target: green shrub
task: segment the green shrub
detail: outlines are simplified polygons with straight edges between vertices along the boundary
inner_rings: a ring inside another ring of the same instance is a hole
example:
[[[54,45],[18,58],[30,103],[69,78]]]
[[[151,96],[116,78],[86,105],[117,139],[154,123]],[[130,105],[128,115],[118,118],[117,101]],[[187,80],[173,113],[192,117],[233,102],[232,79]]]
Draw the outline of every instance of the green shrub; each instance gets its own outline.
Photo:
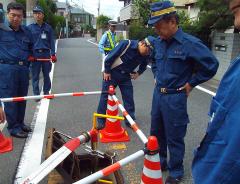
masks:
[[[149,28],[145,26],[140,24],[139,22],[135,21],[136,22],[132,22],[129,27],[129,39],[136,39],[140,40],[145,38],[146,37],[150,35],[155,35],[154,30],[153,28]]]

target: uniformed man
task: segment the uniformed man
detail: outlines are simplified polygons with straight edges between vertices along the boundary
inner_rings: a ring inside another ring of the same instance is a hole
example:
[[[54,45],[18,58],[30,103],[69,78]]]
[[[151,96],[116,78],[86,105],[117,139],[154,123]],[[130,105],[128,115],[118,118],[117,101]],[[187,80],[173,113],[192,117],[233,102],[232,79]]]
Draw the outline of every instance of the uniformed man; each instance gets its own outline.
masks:
[[[19,3],[12,2],[8,4],[7,9],[7,15],[9,23],[9,27],[13,30],[9,31],[0,28],[0,77],[1,75],[0,84],[0,98],[3,98],[19,96],[26,96],[28,92],[29,78],[29,65],[28,58],[31,53],[31,34],[25,26],[21,26],[23,15],[24,7]],[[15,137],[22,138],[26,138],[28,134],[32,129],[24,123],[24,119],[26,106],[26,101],[21,102],[13,102],[5,103],[5,109],[6,117],[8,124],[8,129],[11,135]]]
[[[4,24],[4,15],[3,6],[1,2],[0,4],[0,29],[8,31],[11,31],[11,28],[10,28]],[[2,107],[2,103],[0,103],[0,123],[4,123],[6,118],[5,113]]]
[[[113,20],[109,20],[108,22],[109,26],[109,30],[105,32],[101,38],[101,40],[100,40],[98,45],[100,53],[102,54],[102,70],[101,70],[103,73],[104,69],[104,61],[105,57],[116,45],[117,44],[116,39],[116,32],[115,32],[116,30],[117,22]]]
[[[49,74],[51,70],[52,66],[51,60],[54,64],[57,60],[55,52],[55,47],[54,34],[53,30],[50,25],[44,22],[44,13],[43,9],[39,6],[36,6],[33,10],[33,15],[36,22],[28,26],[31,32],[32,32],[34,44],[33,49],[33,57],[32,59],[33,61],[31,65],[33,91],[34,95],[38,95],[40,94],[39,83],[39,76],[41,69],[43,73],[44,82],[43,87],[43,91],[46,96],[47,93],[48,95],[51,88],[51,83]]]
[[[151,135],[157,136],[160,146],[160,159],[162,170],[169,169],[169,175],[166,180],[166,184],[179,184],[184,175],[183,161],[185,150],[184,138],[186,134],[187,126],[189,122],[187,111],[187,98],[194,87],[212,78],[216,73],[218,66],[218,62],[217,60],[210,51],[200,40],[182,31],[178,24],[179,19],[176,13],[176,9],[170,1],[164,1],[151,4],[151,16],[148,22],[148,24],[154,27],[159,37],[155,38],[149,36],[149,39],[154,48],[154,52],[153,56],[155,61],[152,66],[153,73],[156,81],[155,87],[153,95],[151,115]],[[169,151],[169,161],[167,164],[167,147]]]
[[[135,120],[135,110],[133,94],[133,87],[131,79],[137,79],[146,69],[147,64],[148,60],[147,59],[151,49],[150,43],[144,40],[140,41],[134,40],[123,40],[110,52],[106,58],[105,63],[105,69],[103,74],[102,91],[108,91],[109,85],[113,85],[114,87],[119,86],[122,96],[124,106],[131,117]],[[97,112],[101,114],[106,114],[108,94],[102,94],[100,98],[99,104]],[[99,117],[98,122],[98,129],[104,128],[105,123],[105,119]],[[139,65],[138,71],[134,73],[134,71]],[[127,126],[131,125],[127,122],[125,122]]]
[[[240,142],[240,115],[240,87],[240,55],[231,62],[227,71],[224,75],[221,81],[215,97],[213,97],[209,113],[211,119],[208,125],[207,132],[204,138],[195,152],[192,168],[192,172],[195,184],[236,184],[240,183],[240,156],[239,152]],[[235,20],[234,24],[236,28],[240,30],[240,0],[228,0],[230,9],[235,16]]]

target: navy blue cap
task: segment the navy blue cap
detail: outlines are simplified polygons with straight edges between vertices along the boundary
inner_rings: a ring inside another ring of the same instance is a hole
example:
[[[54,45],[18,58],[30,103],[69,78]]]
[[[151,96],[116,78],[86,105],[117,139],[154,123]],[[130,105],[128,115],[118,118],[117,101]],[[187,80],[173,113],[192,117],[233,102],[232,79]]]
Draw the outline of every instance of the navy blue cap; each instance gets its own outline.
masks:
[[[170,14],[174,14],[176,13],[176,9],[173,4],[169,1],[165,1],[161,2],[156,2],[151,4],[150,8],[151,12],[151,16],[148,21],[148,25],[154,25],[164,17]]]
[[[39,12],[44,13],[43,9],[41,8],[43,7],[37,6],[35,8],[34,6],[33,12]]]

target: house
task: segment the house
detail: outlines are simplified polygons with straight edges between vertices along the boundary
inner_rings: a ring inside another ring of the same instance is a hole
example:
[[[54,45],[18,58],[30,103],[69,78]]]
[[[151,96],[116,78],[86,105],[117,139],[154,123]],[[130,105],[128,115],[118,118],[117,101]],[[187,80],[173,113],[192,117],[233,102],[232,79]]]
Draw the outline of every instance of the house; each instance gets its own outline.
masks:
[[[60,16],[66,16],[67,14],[67,6],[65,2],[56,2],[58,1],[55,2],[57,7],[57,11],[56,14]]]
[[[118,0],[124,2],[124,6],[120,11],[120,22],[125,22],[128,26],[130,22],[130,21],[134,19],[138,19],[139,17],[139,15],[137,11],[136,7],[133,3],[133,0]],[[178,10],[182,10],[188,13],[189,17],[192,19],[196,19],[200,10],[199,9],[196,5],[197,0],[172,0],[172,1]]]

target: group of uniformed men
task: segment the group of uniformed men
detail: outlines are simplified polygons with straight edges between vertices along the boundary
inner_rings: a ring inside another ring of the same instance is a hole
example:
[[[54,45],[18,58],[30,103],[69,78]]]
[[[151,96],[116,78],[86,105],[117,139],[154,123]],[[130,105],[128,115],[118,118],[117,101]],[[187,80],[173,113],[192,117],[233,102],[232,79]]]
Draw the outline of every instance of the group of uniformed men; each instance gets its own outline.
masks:
[[[44,22],[44,13],[42,8],[38,6],[33,9],[33,14],[36,22],[28,26],[28,27],[21,25],[24,14],[24,8],[22,4],[13,2],[8,4],[7,9],[7,16],[8,20],[6,26],[4,23],[3,14],[1,18],[0,37],[0,98],[14,97],[19,96],[26,96],[28,92],[29,80],[29,66],[32,73],[32,82],[34,95],[40,95],[39,84],[39,75],[42,68],[44,80],[43,90],[44,94],[48,94],[51,88],[51,83],[49,75],[52,65],[50,61],[54,62],[58,61],[55,54],[55,48],[53,32],[51,26]],[[29,126],[25,124],[24,120],[26,105],[26,101],[21,102],[4,103],[4,108],[5,114],[3,113],[2,104],[0,106],[0,121],[4,122],[6,118],[10,135],[19,138],[26,138],[32,130]]]
[[[179,20],[175,7],[170,1],[151,3],[151,15],[147,24],[154,27],[159,37],[150,36],[140,41],[132,40],[123,40],[117,46],[115,31],[117,22],[109,21],[110,29],[103,36],[99,44],[99,50],[104,55],[102,68],[103,76],[102,90],[107,91],[109,85],[119,86],[122,94],[124,105],[131,116],[135,120],[135,111],[133,97],[133,88],[131,79],[135,79],[146,70],[148,59],[151,58],[155,84],[152,103],[150,134],[156,136],[160,145],[160,159],[162,171],[169,170],[169,175],[166,180],[165,184],[177,184],[182,181],[184,174],[183,161],[185,150],[184,139],[189,121],[187,110],[187,98],[194,87],[210,79],[216,74],[218,67],[218,61],[206,46],[198,39],[186,33],[178,26]],[[240,60],[238,56],[231,64],[221,82],[216,96],[212,102],[210,110],[211,119],[206,135],[195,153],[193,164],[193,176],[195,184],[238,184],[240,180],[240,155],[237,150],[240,146],[239,135],[240,128],[239,123],[239,117],[240,71]],[[27,96],[28,80],[28,71],[29,61],[32,61],[32,69],[34,94],[38,96],[39,90],[38,86],[40,67],[42,67],[44,75],[48,76],[51,69],[51,62],[40,62],[49,58],[56,62],[53,35],[50,26],[42,22],[43,12],[39,6],[33,10],[36,22],[27,28],[20,25],[23,15],[23,7],[16,3],[9,3],[8,10],[9,27],[0,26],[0,97]],[[25,137],[31,129],[24,124],[25,102],[7,103],[5,108],[10,134],[16,137]],[[230,9],[235,16],[235,26],[240,29],[240,0],[226,0],[230,5]],[[102,93],[97,111],[105,115],[107,95]],[[46,82],[43,88],[44,94],[48,94],[51,86],[50,80],[46,78]],[[104,128],[104,119],[98,118],[98,129]],[[4,122],[5,116],[0,107],[0,121]],[[133,71],[139,66],[138,72]],[[169,159],[167,155],[167,148],[169,152]],[[228,92],[232,96],[226,95]]]
[[[154,27],[158,36],[157,38],[150,36],[139,42],[132,40],[126,40],[116,43],[116,22],[109,21],[109,29],[102,37],[99,43],[99,51],[104,54],[102,71],[103,73],[103,82],[102,89],[106,91],[109,85],[119,86],[122,96],[124,105],[129,114],[135,119],[135,111],[133,97],[133,90],[131,79],[135,79],[146,69],[147,63],[147,58],[151,58],[155,84],[153,95],[151,117],[151,125],[150,134],[156,136],[160,145],[160,152],[159,152],[162,171],[169,170],[169,175],[166,179],[165,184],[177,184],[182,181],[184,174],[183,160],[185,151],[184,139],[189,121],[187,110],[187,98],[194,87],[212,78],[216,73],[219,65],[217,60],[208,48],[197,38],[183,32],[179,25],[179,18],[173,5],[170,1],[151,3],[151,16],[147,24]],[[218,92],[211,105],[210,114],[212,116],[207,133],[196,153],[193,164],[193,175],[195,184],[236,184],[240,183],[240,156],[236,148],[240,146],[240,143],[238,134],[240,118],[238,116],[240,101],[234,98],[239,98],[240,90],[236,87],[240,85],[239,65],[240,60],[239,56],[231,65],[224,77],[220,85]],[[230,3],[230,8],[235,16],[235,26],[240,29],[240,0],[225,0]],[[106,113],[106,108],[107,94],[102,94],[99,102],[98,113]],[[104,128],[104,119],[98,118],[98,129]],[[229,123],[225,121],[225,117],[229,109],[231,109],[231,114],[228,118]],[[140,54],[141,44],[145,49],[145,54]],[[136,73],[134,70],[139,64],[139,69]],[[231,97],[226,95],[227,92],[234,95]],[[229,145],[227,141],[232,141]],[[234,132],[233,136],[230,132]]]

